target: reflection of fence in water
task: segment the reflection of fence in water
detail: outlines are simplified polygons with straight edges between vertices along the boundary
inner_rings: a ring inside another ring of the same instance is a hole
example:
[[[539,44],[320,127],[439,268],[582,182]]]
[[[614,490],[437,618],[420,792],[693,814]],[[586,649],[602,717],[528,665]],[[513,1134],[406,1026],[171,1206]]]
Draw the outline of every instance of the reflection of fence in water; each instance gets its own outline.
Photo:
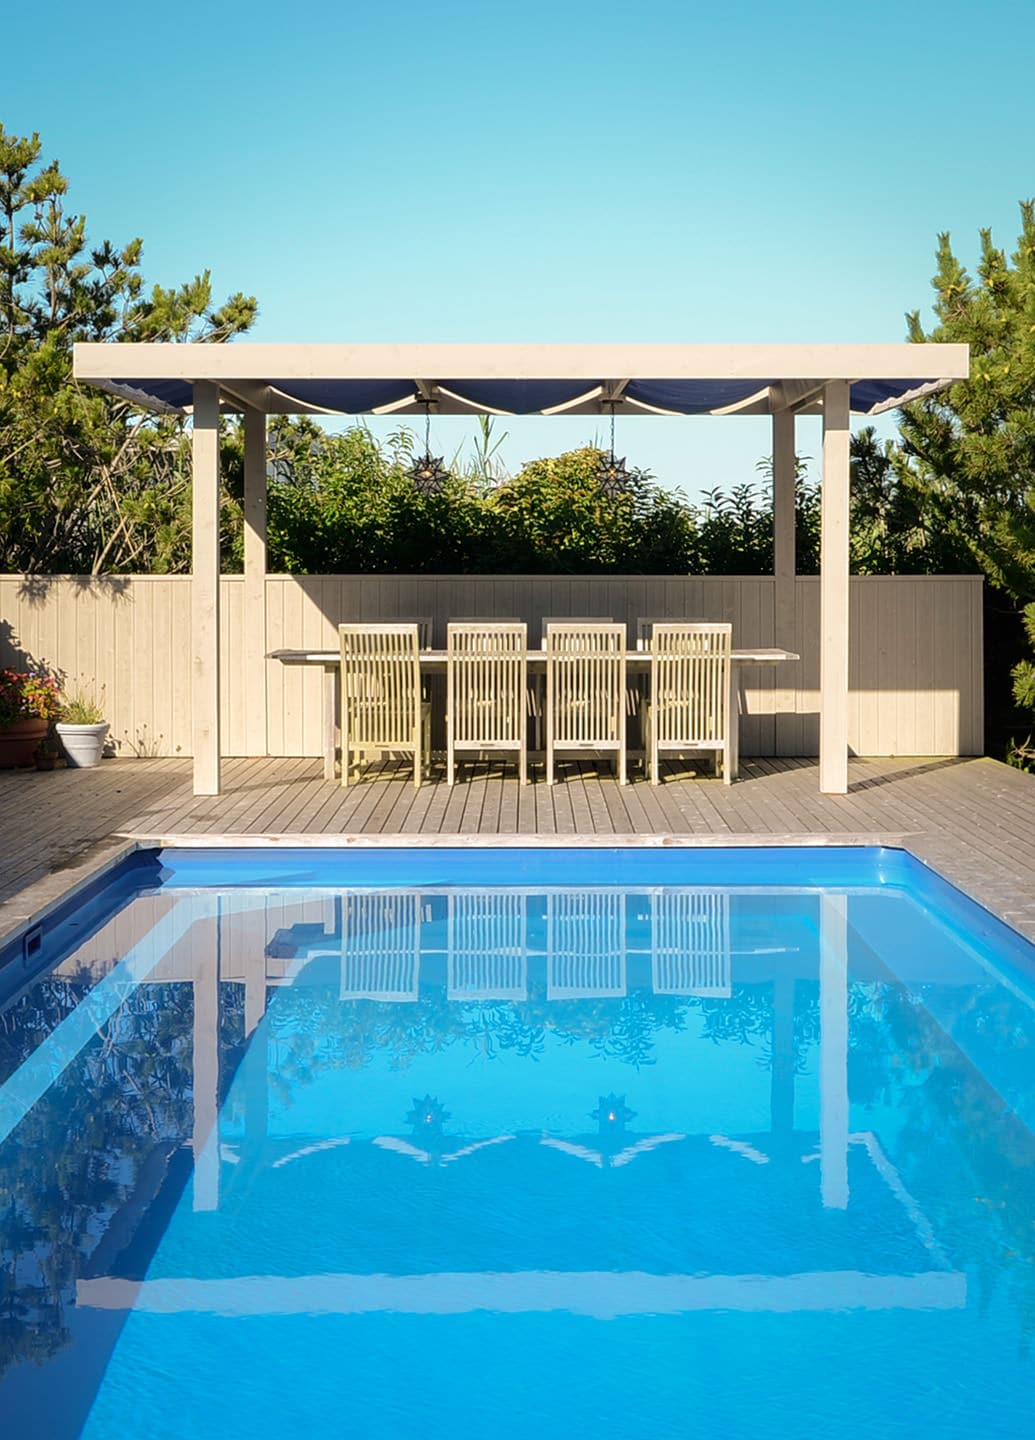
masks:
[[[421,950],[421,898],[419,893],[412,892],[358,894],[345,897],[342,906],[342,950],[340,998],[345,999],[371,999],[385,1001],[415,1001],[418,997]]]
[[[727,997],[731,994],[730,899],[728,894],[693,891],[656,892],[651,898],[651,959],[652,987],[655,994]]]
[[[547,894],[547,999],[561,999],[622,996],[626,993],[625,892],[585,891]]]
[[[448,913],[447,995],[449,1000],[525,1000],[527,992],[526,896],[524,892],[491,893],[479,892],[460,892],[449,895]]]

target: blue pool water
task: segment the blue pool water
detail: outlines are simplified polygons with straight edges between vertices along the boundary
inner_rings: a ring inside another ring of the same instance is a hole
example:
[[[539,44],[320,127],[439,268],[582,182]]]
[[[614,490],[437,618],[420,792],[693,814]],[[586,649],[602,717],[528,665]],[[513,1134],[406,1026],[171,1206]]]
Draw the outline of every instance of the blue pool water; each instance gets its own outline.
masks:
[[[1029,1433],[1035,1366],[1035,957],[1030,946],[899,851],[410,851],[161,853],[124,868],[47,925],[38,949],[2,957],[0,1028],[0,1436],[7,1437],[384,1437],[733,1437],[1012,1436]]]

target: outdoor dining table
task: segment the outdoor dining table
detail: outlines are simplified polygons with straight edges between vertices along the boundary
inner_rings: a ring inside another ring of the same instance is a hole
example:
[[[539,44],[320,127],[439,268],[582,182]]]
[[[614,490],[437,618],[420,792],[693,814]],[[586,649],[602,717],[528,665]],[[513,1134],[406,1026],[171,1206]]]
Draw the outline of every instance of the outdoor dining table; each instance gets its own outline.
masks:
[[[335,779],[337,758],[340,742],[340,688],[339,679],[341,658],[339,649],[279,649],[268,653],[267,658],[289,665],[320,666],[323,672],[323,738],[324,778]],[[736,778],[739,762],[739,719],[742,671],[745,666],[769,666],[801,659],[796,652],[774,647],[734,648],[731,655],[733,702],[730,707],[731,774]],[[429,677],[446,674],[447,650],[429,649],[419,652],[421,673]],[[626,650],[627,672],[633,676],[644,676],[650,672],[650,650]],[[545,674],[546,651],[530,649],[526,654],[530,675]]]

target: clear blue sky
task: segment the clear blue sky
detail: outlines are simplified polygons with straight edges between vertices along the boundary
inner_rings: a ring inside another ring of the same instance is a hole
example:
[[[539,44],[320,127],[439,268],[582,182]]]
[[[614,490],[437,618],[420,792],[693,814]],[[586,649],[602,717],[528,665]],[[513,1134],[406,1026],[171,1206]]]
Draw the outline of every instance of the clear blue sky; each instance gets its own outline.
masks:
[[[47,25],[4,66],[0,120],[13,133],[38,132],[71,180],[70,205],[87,216],[92,239],[143,237],[146,278],[169,285],[210,267],[218,296],[241,289],[261,303],[254,339],[342,341],[892,341],[904,338],[903,312],[929,306],[935,236],[948,228],[962,257],[973,259],[981,225],[1012,250],[1019,200],[1035,194],[1035,87],[1031,82],[1035,5],[1004,0],[986,10],[949,0],[828,7],[748,0],[736,7],[677,0],[634,6],[603,0],[530,0],[508,7],[477,0],[362,5],[183,0],[175,6],[144,5],[116,17],[60,0],[47,7]],[[620,419],[616,448],[668,484],[694,491],[747,478],[770,444],[766,420],[660,420]],[[599,420],[506,421],[509,466],[604,434]],[[475,423],[436,421],[432,448],[450,454]],[[798,450],[818,455],[818,426],[804,422]]]

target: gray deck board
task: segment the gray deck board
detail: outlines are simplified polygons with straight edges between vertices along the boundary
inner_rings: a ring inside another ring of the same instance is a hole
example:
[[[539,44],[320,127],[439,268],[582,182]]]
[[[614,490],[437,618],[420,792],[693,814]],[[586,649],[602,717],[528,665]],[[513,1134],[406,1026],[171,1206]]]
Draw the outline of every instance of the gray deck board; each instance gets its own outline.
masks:
[[[348,842],[403,837],[410,843],[473,840],[595,843],[673,840],[689,843],[849,843],[860,840],[907,844],[909,850],[1035,940],[1035,779],[987,759],[852,758],[849,795],[829,798],[818,793],[816,762],[796,759],[746,760],[739,781],[730,787],[679,762],[664,765],[664,784],[652,788],[636,767],[626,788],[593,762],[564,762],[552,788],[535,766],[525,787],[518,785],[515,766],[482,762],[461,766],[455,787],[445,786],[440,769],[418,789],[403,764],[370,765],[348,789],[322,779],[321,762],[314,759],[225,760],[223,795],[194,797],[189,760],[116,760],[91,771],[0,771],[0,934],[15,929],[135,839],[210,843],[251,838],[281,843]]]

